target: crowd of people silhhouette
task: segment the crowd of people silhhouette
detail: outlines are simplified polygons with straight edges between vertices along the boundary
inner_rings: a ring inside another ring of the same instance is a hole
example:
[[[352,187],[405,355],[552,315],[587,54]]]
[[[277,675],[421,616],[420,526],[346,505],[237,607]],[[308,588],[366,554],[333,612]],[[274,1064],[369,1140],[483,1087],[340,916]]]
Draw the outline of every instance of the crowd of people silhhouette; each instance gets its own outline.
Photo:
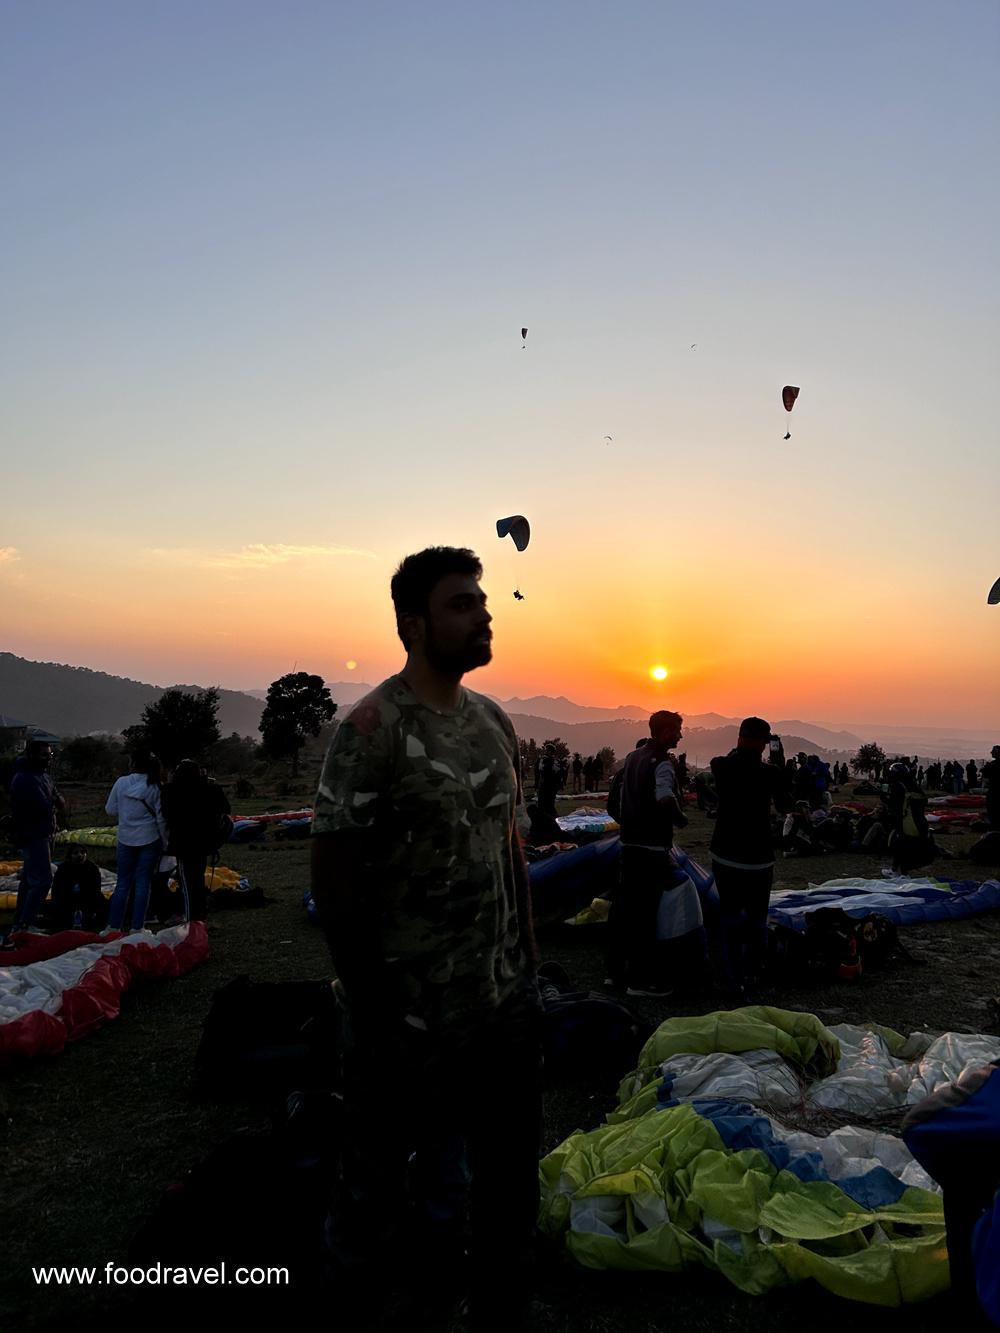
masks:
[[[206,874],[209,858],[215,855],[228,830],[229,803],[224,791],[193,759],[182,760],[169,775],[157,755],[139,748],[130,757],[130,771],[113,782],[104,809],[117,828],[116,879],[109,904],[103,898],[100,869],[89,857],[86,846],[68,841],[63,861],[53,868],[53,840],[67,805],[50,773],[54,750],[48,742],[30,741],[16,765],[10,792],[12,836],[24,857],[11,933],[47,934],[42,912],[51,892],[47,928],[137,932],[152,924],[172,925],[206,918]],[[163,920],[150,914],[151,895],[155,885],[173,879],[179,887],[175,909]]]
[[[618,824],[621,848],[606,930],[606,985],[612,995],[733,1006],[755,1001],[766,981],[769,906],[777,859],[852,853],[890,856],[894,872],[910,875],[940,855],[927,818],[928,794],[986,789],[986,820],[1000,830],[1000,746],[985,765],[904,757],[877,762],[853,791],[879,797],[874,805],[847,799],[848,764],[804,753],[790,757],[765,718],[746,716],[733,749],[694,771],[676,748],[684,733],[681,714],[663,709],[649,717],[649,732],[611,773],[603,757],[541,748],[527,803],[518,738],[499,703],[464,686],[464,675],[492,660],[492,629],[479,559],[468,549],[435,546],[404,558],[390,581],[404,664],[348,712],[326,752],[315,798],[311,845],[312,891],[333,962],[342,1021],[340,1056],[343,1097],[340,1170],[323,1237],[325,1278],[371,1322],[383,1291],[387,1255],[424,1294],[448,1298],[461,1283],[473,1327],[513,1328],[530,1288],[530,1253],[539,1200],[538,1163],[542,1084],[542,1009],[526,847],[556,847],[569,841],[557,814],[559,795],[607,794],[607,811]],[[182,891],[181,919],[205,917],[206,866],[230,808],[221,788],[191,759],[166,774],[156,754],[138,751],[107,797],[107,812],[117,823],[117,878],[104,930],[140,930],[148,923],[151,890],[168,857]],[[50,842],[64,803],[49,773],[51,749],[34,743],[19,762],[10,795],[14,828],[24,858],[14,929],[34,929],[51,888],[53,927],[102,927],[101,875],[83,847],[69,846],[53,880]],[[711,921],[675,842],[693,804],[711,823],[709,851],[718,907]]]

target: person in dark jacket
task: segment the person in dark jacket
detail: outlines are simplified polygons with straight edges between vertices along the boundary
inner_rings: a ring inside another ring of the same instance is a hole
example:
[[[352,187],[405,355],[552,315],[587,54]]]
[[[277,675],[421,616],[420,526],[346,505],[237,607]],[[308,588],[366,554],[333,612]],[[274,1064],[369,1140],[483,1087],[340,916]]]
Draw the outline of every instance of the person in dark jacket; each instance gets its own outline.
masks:
[[[737,747],[726,755],[713,758],[711,768],[720,805],[710,845],[714,876],[720,899],[725,983],[731,1000],[746,1002],[748,989],[759,983],[766,957],[768,904],[774,876],[774,852],[771,822],[771,805],[784,815],[790,808],[784,756],[779,737],[772,737],[769,723],[759,717],[748,717],[740,725]],[[770,763],[762,762],[763,752],[772,739],[777,743],[771,748]]]
[[[68,850],[66,857],[58,867],[53,878],[51,897],[51,924],[54,931],[62,931],[76,928],[97,932],[104,926],[107,908],[101,889],[101,876],[99,867],[89,859],[86,847],[74,843]]]
[[[619,822],[621,830],[620,881],[609,912],[607,964],[608,983],[632,995],[665,996],[671,993],[664,977],[658,976],[657,917],[663,892],[673,883],[672,847],[675,827],[684,827],[688,822],[681,808],[681,797],[670,752],[682,737],[682,718],[678,713],[662,710],[649,718],[650,740],[627,755],[616,792],[616,811],[608,810]]]
[[[168,849],[177,859],[182,882],[187,892],[189,919],[205,920],[207,900],[205,876],[209,856],[216,852],[223,840],[221,829],[225,816],[230,815],[230,805],[220,785],[203,774],[194,759],[184,759],[177,766],[170,781],[162,790],[163,811],[168,831]]]
[[[559,771],[554,746],[546,745],[540,765],[536,802],[540,810],[554,818],[556,814],[556,799],[559,787]]]
[[[51,853],[50,841],[56,830],[57,811],[64,809],[64,803],[48,771],[53,753],[47,742],[29,741],[24,754],[15,762],[15,775],[10,786],[10,800],[13,840],[22,851],[23,861],[12,932],[22,930],[37,931],[35,921],[41,911],[52,884]]]

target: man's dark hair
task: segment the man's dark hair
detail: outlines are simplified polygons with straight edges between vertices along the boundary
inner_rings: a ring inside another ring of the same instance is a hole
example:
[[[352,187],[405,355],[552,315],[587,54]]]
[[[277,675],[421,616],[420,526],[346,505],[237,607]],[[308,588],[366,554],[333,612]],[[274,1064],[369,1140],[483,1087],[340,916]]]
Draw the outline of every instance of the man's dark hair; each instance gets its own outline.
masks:
[[[399,624],[399,617],[404,614],[415,614],[427,617],[432,589],[444,578],[450,575],[471,576],[478,580],[482,577],[482,563],[471,549],[437,546],[407,556],[401,561],[392,578],[390,588],[397,619],[397,632],[405,648],[409,646]]]
[[[659,710],[651,715],[649,719],[649,728],[651,735],[655,735],[659,731],[663,729],[669,722],[674,722],[681,725],[683,721],[682,715],[676,712],[669,710]]]

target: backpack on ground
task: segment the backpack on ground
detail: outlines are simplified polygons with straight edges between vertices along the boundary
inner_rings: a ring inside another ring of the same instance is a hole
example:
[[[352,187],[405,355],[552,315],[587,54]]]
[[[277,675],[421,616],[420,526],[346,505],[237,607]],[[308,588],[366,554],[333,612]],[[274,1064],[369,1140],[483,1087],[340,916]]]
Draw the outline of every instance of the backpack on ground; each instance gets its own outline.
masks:
[[[202,1095],[218,1098],[237,1096],[251,1100],[274,1101],[301,1087],[334,1089],[339,1081],[338,1063],[340,1012],[330,981],[274,983],[256,982],[243,974],[216,992],[203,1025],[203,1033],[196,1057],[196,1081]]]
[[[550,1075],[620,1076],[621,1072],[634,1067],[641,1047],[650,1031],[625,1006],[608,996],[597,993],[574,990],[571,981],[559,964],[543,963],[539,970],[539,988],[543,1005],[543,1038],[546,1073]]]

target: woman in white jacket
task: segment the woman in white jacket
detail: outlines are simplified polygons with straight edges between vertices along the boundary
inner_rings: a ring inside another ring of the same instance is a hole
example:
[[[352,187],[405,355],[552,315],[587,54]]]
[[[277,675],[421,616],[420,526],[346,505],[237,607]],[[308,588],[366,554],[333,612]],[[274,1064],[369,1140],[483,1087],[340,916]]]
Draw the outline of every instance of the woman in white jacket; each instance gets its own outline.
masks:
[[[108,930],[121,930],[130,896],[132,896],[131,930],[143,930],[149,900],[152,878],[168,838],[161,805],[162,764],[156,756],[147,752],[133,755],[130,773],[116,780],[106,804],[106,812],[117,820],[117,884],[109,907]]]

